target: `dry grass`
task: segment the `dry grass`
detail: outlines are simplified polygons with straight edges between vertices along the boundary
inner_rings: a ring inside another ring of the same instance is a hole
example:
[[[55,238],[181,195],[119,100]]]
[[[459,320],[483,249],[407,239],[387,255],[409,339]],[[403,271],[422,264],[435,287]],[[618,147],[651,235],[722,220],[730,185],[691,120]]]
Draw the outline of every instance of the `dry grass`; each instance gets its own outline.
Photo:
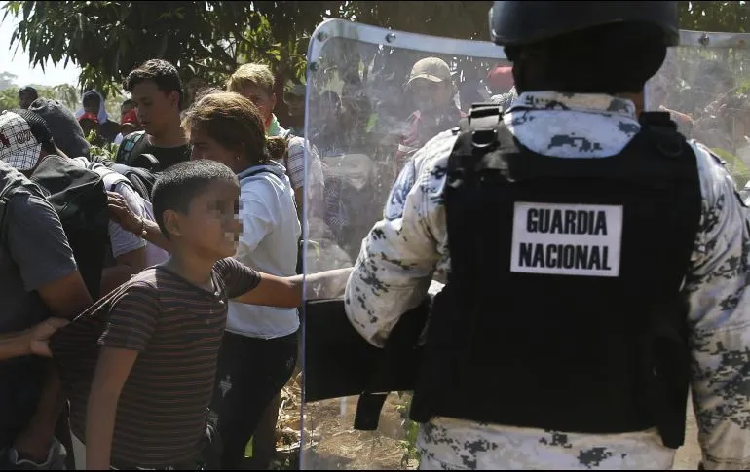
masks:
[[[416,469],[418,465],[414,460],[404,462],[404,449],[401,444],[404,434],[397,406],[400,402],[396,395],[392,394],[387,401],[377,433],[353,430],[356,397],[324,401],[306,405],[305,438],[305,451],[302,458],[303,467],[308,470],[365,469],[373,470]],[[299,375],[284,386],[278,428],[277,452],[279,456],[274,469],[294,469],[299,467],[298,459],[301,440],[300,423],[301,390]],[[696,470],[701,454],[697,441],[697,429],[692,410],[692,403],[689,403],[685,445],[677,451],[673,470]]]

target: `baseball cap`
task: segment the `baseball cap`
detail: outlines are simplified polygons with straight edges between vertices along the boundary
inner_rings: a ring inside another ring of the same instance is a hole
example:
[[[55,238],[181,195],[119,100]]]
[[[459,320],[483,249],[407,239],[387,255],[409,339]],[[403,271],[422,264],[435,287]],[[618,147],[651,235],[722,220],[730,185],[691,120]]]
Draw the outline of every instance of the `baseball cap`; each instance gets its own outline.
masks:
[[[451,79],[450,69],[447,63],[441,59],[436,57],[427,57],[416,62],[413,67],[407,85],[417,79],[425,79],[434,82],[441,82]]]
[[[497,66],[488,73],[487,80],[488,84],[493,88],[506,90],[511,88],[514,83],[512,73],[512,67],[508,66]]]
[[[41,97],[37,99],[30,105],[29,110],[37,114],[44,119],[51,132],[56,145],[64,153],[71,158],[76,157],[89,157],[90,153],[90,145],[86,140],[82,129],[72,112],[65,107],[60,101]]]
[[[27,110],[16,109],[5,111],[0,115],[0,161],[3,161],[21,171],[33,169],[39,161],[43,143],[48,145],[54,142],[52,135],[44,119],[35,113]]]

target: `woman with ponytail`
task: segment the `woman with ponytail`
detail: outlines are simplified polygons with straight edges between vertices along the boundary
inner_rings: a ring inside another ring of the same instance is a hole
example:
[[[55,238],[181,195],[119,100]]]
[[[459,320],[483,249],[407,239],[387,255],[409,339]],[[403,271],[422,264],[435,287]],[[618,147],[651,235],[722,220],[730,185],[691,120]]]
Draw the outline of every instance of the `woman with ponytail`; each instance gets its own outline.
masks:
[[[265,128],[257,107],[249,100],[236,92],[214,92],[205,95],[187,112],[185,122],[193,148],[192,159],[209,159],[226,164],[238,174],[241,190],[239,215],[243,226],[235,258],[249,267],[275,275],[290,276],[296,273],[298,243],[301,233],[292,187],[283,167],[277,162],[282,161],[287,148],[286,140],[281,137],[266,137]],[[227,325],[219,356],[212,411],[218,415],[218,427],[223,443],[221,469],[240,469],[246,445],[252,436],[265,410],[291,376],[296,364],[298,344],[299,317],[296,309],[283,309],[246,305],[230,302]]]

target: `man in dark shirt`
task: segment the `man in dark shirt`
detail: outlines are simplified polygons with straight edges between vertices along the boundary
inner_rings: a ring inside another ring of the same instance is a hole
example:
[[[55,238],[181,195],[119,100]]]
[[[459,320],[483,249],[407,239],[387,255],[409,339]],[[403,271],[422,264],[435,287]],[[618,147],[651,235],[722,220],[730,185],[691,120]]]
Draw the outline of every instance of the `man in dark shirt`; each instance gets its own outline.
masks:
[[[159,162],[162,170],[180,162],[189,161],[191,151],[187,137],[181,126],[180,111],[183,98],[183,91],[181,81],[177,71],[173,65],[163,59],[151,59],[130,72],[125,82],[125,89],[131,93],[131,97],[136,106],[138,119],[144,131],[138,131],[123,137],[116,161],[128,164],[131,159],[143,154],[152,154]]]
[[[19,109],[28,109],[32,102],[38,98],[38,94],[37,90],[29,86],[27,86],[20,89],[18,93],[19,97]]]
[[[55,437],[54,427],[63,405],[58,384],[48,361],[32,355],[27,338],[23,331],[51,316],[70,318],[91,304],[92,300],[81,276],[57,214],[42,192],[19,190],[3,206],[7,226],[0,243],[0,299],[3,303],[0,319],[0,442],[0,469],[16,467],[41,468],[59,466],[64,453]],[[37,126],[42,120],[37,117],[37,125],[31,124],[17,113],[9,111],[0,114],[0,192],[5,192],[9,186],[28,181],[22,173],[31,173],[42,159],[56,149],[48,131]],[[25,111],[26,115],[33,116],[33,112]]]

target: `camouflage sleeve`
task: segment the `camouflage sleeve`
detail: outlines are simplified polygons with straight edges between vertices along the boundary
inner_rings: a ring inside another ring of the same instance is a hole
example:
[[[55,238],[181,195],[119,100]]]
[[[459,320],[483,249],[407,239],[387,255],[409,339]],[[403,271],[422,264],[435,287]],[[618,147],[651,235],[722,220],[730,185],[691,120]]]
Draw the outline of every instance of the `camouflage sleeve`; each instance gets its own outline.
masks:
[[[701,180],[703,208],[692,264],[692,270],[686,284],[691,306],[690,325],[693,357],[692,374],[692,393],[705,469],[750,467],[750,356],[750,291],[748,287],[750,272],[750,234],[747,217],[748,210],[738,197],[731,177],[724,167],[714,160],[704,146],[696,145],[696,154]]]
[[[381,221],[377,222],[363,241],[354,269],[347,285],[345,296],[347,314],[355,328],[371,344],[382,347],[400,316],[406,311],[417,306],[427,294],[436,265],[444,259],[446,234],[442,192],[445,176],[445,165],[455,140],[451,132],[439,134],[418,151],[402,170],[393,187]]]

